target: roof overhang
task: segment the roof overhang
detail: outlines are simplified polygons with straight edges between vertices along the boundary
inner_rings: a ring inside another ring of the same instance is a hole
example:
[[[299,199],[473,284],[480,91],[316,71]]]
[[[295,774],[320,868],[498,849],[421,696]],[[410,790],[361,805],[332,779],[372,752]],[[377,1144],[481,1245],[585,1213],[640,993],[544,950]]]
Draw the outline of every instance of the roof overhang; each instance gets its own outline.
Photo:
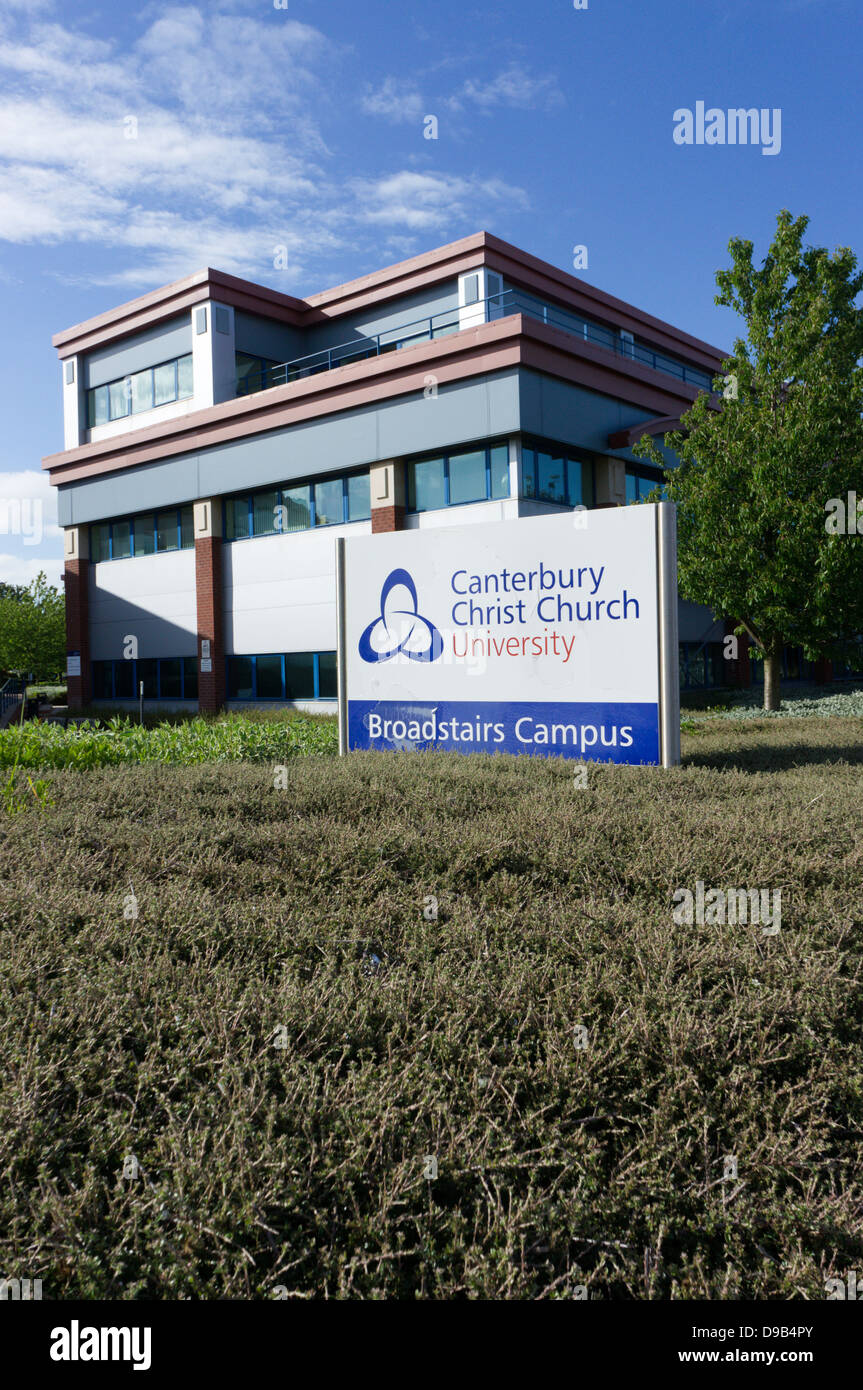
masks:
[[[42,463],[55,485],[82,480],[349,410],[424,391],[431,373],[440,386],[518,367],[538,371],[664,417],[676,417],[695,400],[698,390],[623,356],[614,354],[562,331],[518,314],[443,337],[242,397],[135,431],[48,456]]]

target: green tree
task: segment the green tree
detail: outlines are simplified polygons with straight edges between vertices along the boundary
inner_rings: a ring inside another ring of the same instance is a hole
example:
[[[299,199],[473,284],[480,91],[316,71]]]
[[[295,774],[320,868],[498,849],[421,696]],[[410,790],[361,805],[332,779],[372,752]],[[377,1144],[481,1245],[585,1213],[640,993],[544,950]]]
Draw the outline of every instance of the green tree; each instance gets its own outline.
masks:
[[[0,598],[0,670],[21,674],[33,673],[36,680],[54,680],[62,673],[65,663],[65,597],[49,585],[43,571],[28,587],[4,586]]]
[[[680,466],[666,471],[668,497],[678,505],[679,584],[682,595],[734,620],[764,662],[764,708],[779,709],[782,647],[787,643],[802,647],[807,658],[848,655],[849,645],[863,630],[863,538],[846,515],[850,492],[863,492],[863,371],[863,314],[854,304],[863,284],[853,252],[802,246],[809,218],[778,215],[776,235],[760,270],[754,267],[752,241],[730,240],[731,268],[717,272],[717,305],[733,308],[744,320],[746,337],[735,340],[733,355],[722,365],[728,376],[714,384],[724,394],[721,404],[704,392],[681,418],[681,429],[665,435],[665,442],[680,458]],[[644,438],[635,450],[664,468],[666,463],[653,440]]]

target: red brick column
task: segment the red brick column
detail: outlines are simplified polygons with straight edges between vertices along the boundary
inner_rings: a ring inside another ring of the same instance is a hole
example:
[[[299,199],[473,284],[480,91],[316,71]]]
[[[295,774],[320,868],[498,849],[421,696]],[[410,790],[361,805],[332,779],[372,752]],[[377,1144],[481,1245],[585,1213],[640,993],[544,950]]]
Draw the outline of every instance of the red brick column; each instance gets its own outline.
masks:
[[[89,577],[88,530],[83,527],[72,527],[65,530],[65,566],[64,573],[67,655],[77,653],[80,657],[80,676],[67,676],[68,708],[80,709],[90,703],[92,695],[91,680],[89,617]]]
[[[752,682],[750,644],[748,635],[744,634],[738,638],[738,655],[736,660],[728,660],[724,662],[726,668],[727,684],[733,687],[748,689]],[[732,620],[727,620],[725,624],[725,636],[732,635],[737,624]]]
[[[404,528],[405,506],[381,506],[373,508],[371,512],[372,533],[396,531]]]
[[[832,684],[834,677],[834,666],[831,659],[821,656],[814,662],[813,673],[814,681],[819,684]]]
[[[223,708],[225,697],[225,669],[222,570],[221,504],[219,499],[207,499],[195,504],[195,555],[197,622],[198,694],[199,710],[204,713],[216,713]],[[209,643],[209,656],[204,655],[207,649],[204,643]]]
[[[403,462],[399,460],[390,460],[370,466],[371,529],[373,534],[404,529],[405,507],[405,471]]]

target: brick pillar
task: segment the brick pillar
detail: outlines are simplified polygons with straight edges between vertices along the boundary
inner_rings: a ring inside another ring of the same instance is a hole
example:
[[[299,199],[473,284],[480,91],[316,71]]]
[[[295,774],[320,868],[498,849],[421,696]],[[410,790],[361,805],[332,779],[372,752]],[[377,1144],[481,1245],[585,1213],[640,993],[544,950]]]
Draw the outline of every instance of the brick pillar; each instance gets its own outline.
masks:
[[[831,659],[821,656],[815,662],[813,668],[813,677],[815,682],[819,684],[832,684],[834,677],[834,666]]]
[[[748,689],[752,682],[750,644],[748,636],[744,634],[738,638],[738,655],[736,660],[728,660],[723,663],[726,669],[727,684],[732,687]],[[725,627],[725,636],[732,635],[737,624],[732,620],[726,620]]]
[[[222,500],[209,498],[194,503],[195,564],[196,576],[198,680],[199,684],[199,712],[216,713],[223,707],[225,698],[225,670],[222,571]]]
[[[64,573],[66,628],[67,666],[70,658],[80,660],[80,675],[67,676],[68,706],[78,710],[91,702],[91,680],[89,614],[89,535],[87,527],[68,527],[64,533],[65,568]]]
[[[389,532],[403,529],[405,513],[405,488],[404,465],[401,460],[391,460],[370,466],[370,487],[371,525],[372,533]]]

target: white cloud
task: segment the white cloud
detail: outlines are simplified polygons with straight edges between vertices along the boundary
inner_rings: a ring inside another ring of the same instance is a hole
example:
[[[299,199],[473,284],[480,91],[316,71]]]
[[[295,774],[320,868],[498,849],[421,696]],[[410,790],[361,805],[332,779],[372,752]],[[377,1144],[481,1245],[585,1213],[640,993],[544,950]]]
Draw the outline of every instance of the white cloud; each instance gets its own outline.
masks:
[[[64,564],[63,557],[62,530],[57,523],[57,493],[43,470],[0,471],[0,542],[5,550],[0,556],[0,583],[27,584],[43,569],[51,582],[56,585]]]
[[[519,109],[553,109],[566,103],[554,76],[537,77],[517,64],[513,63],[490,81],[482,83],[470,78],[449,103],[452,109],[461,109],[465,103],[471,102],[486,113],[497,107],[507,107]]]
[[[275,20],[256,13],[227,13],[221,0],[211,6],[155,4],[145,11],[142,36],[124,47],[110,37],[97,39],[64,24],[9,9],[8,0],[0,18],[0,242],[55,246],[65,243],[99,250],[97,271],[53,257],[46,272],[68,281],[122,286],[134,291],[183,276],[207,264],[295,291],[326,263],[328,275],[346,247],[380,254],[380,229],[390,221],[392,236],[466,221],[472,229],[502,205],[526,207],[525,194],[485,178],[397,173],[374,179],[340,178],[316,116],[326,117],[336,97],[341,50],[318,29],[281,15]],[[422,98],[415,84],[390,78],[361,98],[364,108],[395,122],[422,116]],[[272,259],[278,246],[288,247],[288,270],[276,274]],[[496,97],[473,97],[488,104],[506,99],[502,87]],[[376,232],[363,247],[360,233],[373,226]],[[513,79],[507,89],[517,96],[522,90]]]
[[[466,217],[469,210],[476,207],[493,210],[502,204],[523,209],[528,206],[524,192],[495,179],[476,181],[453,175],[402,171],[373,181],[359,181],[355,186],[364,219],[372,223],[415,228],[433,228]]]
[[[0,583],[18,586],[26,586],[38,577],[40,571],[45,573],[49,585],[63,592],[63,563],[62,554],[39,558],[24,558],[25,552],[18,554],[4,553],[0,552]]]
[[[377,91],[369,85],[361,101],[361,108],[367,114],[383,116],[394,123],[420,121],[426,113],[421,94],[414,83],[401,81],[391,76],[386,78]]]

